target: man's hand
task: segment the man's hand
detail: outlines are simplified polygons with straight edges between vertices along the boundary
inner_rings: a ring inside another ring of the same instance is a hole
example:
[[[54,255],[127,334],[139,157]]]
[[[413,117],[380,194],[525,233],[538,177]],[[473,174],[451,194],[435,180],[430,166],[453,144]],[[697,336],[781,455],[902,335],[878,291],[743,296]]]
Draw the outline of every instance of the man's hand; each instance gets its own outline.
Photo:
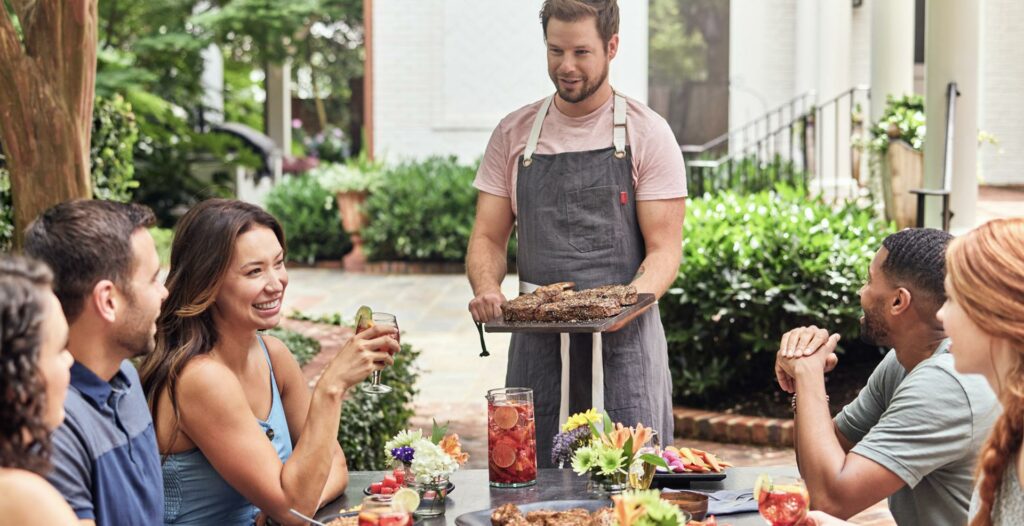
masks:
[[[795,393],[794,370],[795,361],[801,359],[821,360],[823,373],[827,373],[834,369],[838,362],[838,358],[834,351],[840,338],[838,334],[829,335],[828,331],[811,326],[798,328],[785,333],[782,338],[776,359],[775,370],[777,381],[782,389],[789,393]]]
[[[506,300],[505,296],[498,290],[480,292],[469,304],[469,309],[475,321],[482,323],[488,322],[502,315],[500,307]]]

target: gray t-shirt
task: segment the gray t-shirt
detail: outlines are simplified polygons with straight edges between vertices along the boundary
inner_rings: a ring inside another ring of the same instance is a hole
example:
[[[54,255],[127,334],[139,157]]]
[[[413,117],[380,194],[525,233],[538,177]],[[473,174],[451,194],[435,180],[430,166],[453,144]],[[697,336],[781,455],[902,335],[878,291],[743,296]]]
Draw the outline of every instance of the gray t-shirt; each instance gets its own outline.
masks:
[[[999,411],[999,406],[984,377],[977,375],[963,375],[955,371],[952,355],[948,353],[949,341],[945,340],[931,357],[920,363],[909,374],[897,360],[895,351],[890,351],[874,371],[857,398],[843,409],[834,419],[838,429],[854,445],[852,452],[876,462],[899,476],[907,485],[889,497],[889,507],[898,525],[942,526],[951,525],[962,526],[967,520],[977,456]]]

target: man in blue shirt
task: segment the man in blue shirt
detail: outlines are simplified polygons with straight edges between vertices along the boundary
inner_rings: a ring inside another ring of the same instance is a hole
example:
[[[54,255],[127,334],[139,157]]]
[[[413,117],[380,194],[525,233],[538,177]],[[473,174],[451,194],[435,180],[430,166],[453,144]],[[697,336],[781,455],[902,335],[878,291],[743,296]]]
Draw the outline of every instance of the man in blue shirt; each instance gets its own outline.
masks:
[[[68,348],[76,360],[71,371],[71,385],[65,405],[66,419],[53,435],[52,470],[47,477],[67,500],[83,524],[110,525],[153,525],[162,523],[164,505],[162,475],[152,419],[136,371],[128,360],[154,350],[155,322],[167,292],[158,276],[160,268],[154,241],[146,228],[155,220],[149,208],[132,204],[79,200],[60,204],[46,211],[30,225],[26,233],[25,252],[47,263],[55,273],[54,288],[70,325]]]

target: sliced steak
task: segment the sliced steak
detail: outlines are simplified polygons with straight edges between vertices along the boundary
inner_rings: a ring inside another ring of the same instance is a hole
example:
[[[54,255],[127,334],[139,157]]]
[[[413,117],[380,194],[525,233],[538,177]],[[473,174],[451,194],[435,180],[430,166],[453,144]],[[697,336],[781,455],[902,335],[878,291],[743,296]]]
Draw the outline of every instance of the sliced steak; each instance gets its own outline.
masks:
[[[538,307],[544,303],[542,298],[533,294],[525,294],[508,301],[501,305],[502,314],[505,321],[534,321],[536,318],[536,311]]]
[[[560,321],[564,322],[585,321],[605,318],[617,315],[624,309],[617,301],[610,299],[581,297],[577,295],[566,300],[552,303],[546,303],[537,308],[536,317],[537,321]]]

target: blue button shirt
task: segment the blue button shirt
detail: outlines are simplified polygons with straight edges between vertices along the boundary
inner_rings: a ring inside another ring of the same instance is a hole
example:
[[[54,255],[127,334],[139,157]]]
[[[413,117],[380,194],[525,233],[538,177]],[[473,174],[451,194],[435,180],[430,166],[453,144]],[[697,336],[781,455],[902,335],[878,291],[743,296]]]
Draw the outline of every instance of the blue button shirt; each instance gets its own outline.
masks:
[[[66,419],[53,435],[52,470],[47,477],[69,503],[80,519],[93,519],[98,526],[131,525],[154,525],[162,523],[164,502],[161,466],[152,420],[135,368],[127,360],[109,383],[76,361],[71,369],[71,384],[65,404]]]

